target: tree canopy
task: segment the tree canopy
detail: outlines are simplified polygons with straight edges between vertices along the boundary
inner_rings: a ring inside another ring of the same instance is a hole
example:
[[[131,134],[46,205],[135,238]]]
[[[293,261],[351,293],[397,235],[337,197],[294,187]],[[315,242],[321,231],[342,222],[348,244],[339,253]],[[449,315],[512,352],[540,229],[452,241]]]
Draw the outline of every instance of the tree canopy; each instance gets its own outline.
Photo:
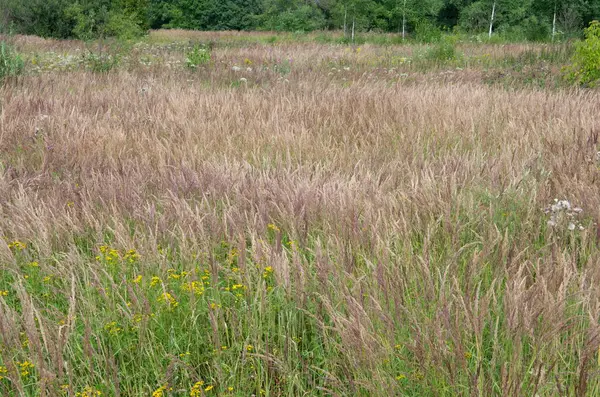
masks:
[[[50,37],[91,39],[95,37],[113,35],[128,37],[139,35],[151,28],[178,28],[202,30],[251,30],[306,31],[326,29],[348,29],[351,24],[359,31],[399,32],[418,35],[420,31],[424,33],[443,30],[475,33],[488,32],[492,10],[494,9],[493,31],[519,38],[533,40],[544,40],[555,34],[576,35],[594,19],[600,19],[600,0],[27,0],[0,0],[0,22],[2,30]]]

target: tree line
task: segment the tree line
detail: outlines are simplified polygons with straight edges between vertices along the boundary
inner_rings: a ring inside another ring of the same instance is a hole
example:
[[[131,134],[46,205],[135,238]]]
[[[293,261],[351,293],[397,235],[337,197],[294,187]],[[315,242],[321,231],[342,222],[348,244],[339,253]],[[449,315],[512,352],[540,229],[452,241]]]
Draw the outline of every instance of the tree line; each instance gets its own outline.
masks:
[[[443,31],[456,31],[470,33],[495,33],[523,40],[546,40],[557,35],[566,36],[579,35],[592,20],[600,18],[600,0],[26,0],[0,0],[0,30],[50,37],[89,39],[106,36],[134,37],[145,33],[148,29],[173,28],[204,30],[244,30],[305,31],[343,29],[347,35],[362,31],[395,32],[404,35],[426,36]]]

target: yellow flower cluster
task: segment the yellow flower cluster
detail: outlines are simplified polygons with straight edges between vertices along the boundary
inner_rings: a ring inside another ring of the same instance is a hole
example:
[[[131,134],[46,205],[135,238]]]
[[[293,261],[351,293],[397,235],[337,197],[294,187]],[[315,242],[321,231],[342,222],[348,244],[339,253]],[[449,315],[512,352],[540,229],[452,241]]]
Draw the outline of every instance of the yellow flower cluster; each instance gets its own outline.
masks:
[[[128,262],[131,263],[133,263],[139,260],[140,256],[136,251],[135,249],[131,249],[126,252],[123,259]]]
[[[113,321],[114,322],[107,323],[104,327],[105,330],[111,335],[117,335],[123,330],[119,325],[117,322]]]
[[[168,279],[172,279],[177,280],[185,278],[188,274],[188,272],[184,271],[180,272],[182,273],[177,273],[175,269],[170,269],[166,272],[168,272]]]
[[[157,285],[158,284],[162,283],[162,282],[161,278],[157,276],[153,276],[151,279],[150,286],[153,287]]]
[[[11,249],[13,249],[17,251],[21,251],[25,249],[26,249],[26,244],[20,241],[16,240],[8,244],[8,248]]]
[[[103,260],[110,264],[115,264],[121,259],[121,255],[118,250],[110,247],[106,245],[99,246],[100,255],[96,256],[96,260]],[[130,263],[134,263],[139,260],[140,256],[135,249],[129,249],[122,257],[123,261]]]
[[[184,291],[193,293],[195,295],[199,296],[203,294],[204,292],[204,288],[203,284],[197,281],[190,281],[192,282],[183,283],[180,288]]]
[[[81,392],[78,392],[74,395],[77,397],[88,397],[101,396],[103,393],[99,390],[94,389],[90,386],[86,386]]]
[[[204,388],[204,381],[197,381],[192,387],[190,391],[190,397],[198,397],[203,395],[202,390],[206,392],[208,392],[214,388],[214,386],[212,385],[208,385]]]
[[[29,346],[29,340],[25,332],[20,332],[21,345],[25,348]]]
[[[0,380],[4,379],[4,378],[8,371],[6,367],[4,366],[0,366]]]
[[[31,374],[31,370],[34,368],[34,364],[28,361],[24,361],[19,363],[18,364],[20,371],[22,377],[26,377],[30,375]]]
[[[174,308],[178,306],[178,302],[176,300],[170,293],[166,292],[164,292],[159,296],[158,301],[159,302],[165,302],[170,308]]]
[[[235,248],[235,247],[231,249],[228,255],[228,263],[233,264],[236,260],[239,255],[237,248]]]
[[[166,391],[170,391],[173,389],[168,387],[168,384],[165,384],[161,386],[152,393],[152,397],[162,397],[164,396]]]
[[[7,296],[9,292],[7,291],[9,290],[0,290],[0,296]]]
[[[263,278],[267,279],[268,278],[274,273],[273,268],[270,266],[266,266],[263,273]]]

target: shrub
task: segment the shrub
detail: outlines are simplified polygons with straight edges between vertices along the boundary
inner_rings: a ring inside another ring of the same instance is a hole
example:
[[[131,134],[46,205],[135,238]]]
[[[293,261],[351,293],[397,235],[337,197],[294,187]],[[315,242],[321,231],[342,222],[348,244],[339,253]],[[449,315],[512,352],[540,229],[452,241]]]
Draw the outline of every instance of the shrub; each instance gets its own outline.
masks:
[[[6,43],[3,40],[0,44],[0,81],[4,80],[5,77],[11,76],[15,76],[21,73],[24,67],[24,63],[21,57]]]
[[[196,44],[191,51],[187,53],[186,60],[186,66],[191,69],[195,69],[199,66],[204,65],[209,63],[211,59],[211,54],[209,50],[205,48],[202,48]]]
[[[459,52],[456,49],[454,43],[450,40],[443,40],[438,43],[427,51],[425,55],[426,59],[437,62],[442,63],[455,60],[459,58],[460,56]]]
[[[597,85],[600,80],[600,21],[593,21],[585,31],[585,40],[577,44],[575,54],[572,59],[572,64],[565,69],[567,80],[571,82],[582,86],[593,87]]]
[[[417,41],[425,43],[430,43],[439,42],[442,36],[442,32],[439,28],[429,21],[425,19],[423,19],[416,24],[415,31],[415,37]]]
[[[107,73],[117,66],[118,66],[119,60],[118,56],[114,56],[110,54],[98,54],[90,52],[84,56],[84,61],[88,68],[92,71],[98,73]]]
[[[114,12],[110,12],[108,22],[106,26],[106,32],[109,36],[113,36],[123,40],[131,40],[143,36],[145,32],[139,23],[135,20],[134,16],[121,14],[123,13],[112,11]]]
[[[531,16],[524,21],[523,26],[523,31],[525,36],[527,40],[532,41],[547,41],[551,36],[551,27],[545,22],[540,20],[535,16]]]

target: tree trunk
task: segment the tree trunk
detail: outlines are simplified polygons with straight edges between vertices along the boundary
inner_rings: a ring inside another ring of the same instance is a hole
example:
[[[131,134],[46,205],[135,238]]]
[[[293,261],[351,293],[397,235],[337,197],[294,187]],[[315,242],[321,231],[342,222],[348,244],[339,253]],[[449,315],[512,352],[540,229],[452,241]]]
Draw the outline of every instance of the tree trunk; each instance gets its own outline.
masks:
[[[346,24],[347,18],[347,10],[348,9],[344,8],[344,24],[343,28],[344,32],[344,36],[346,39],[347,35],[347,22]]]
[[[406,24],[406,0],[404,0],[403,8],[402,27],[402,36],[403,42],[405,39],[405,34],[406,28],[405,30]]]
[[[494,1],[493,4],[492,12],[490,20],[489,34],[489,38],[491,38],[493,29],[493,24],[495,15],[495,11],[496,1]]]
[[[555,39],[556,27],[556,3],[555,3],[553,19],[552,34],[552,41],[553,43]]]

